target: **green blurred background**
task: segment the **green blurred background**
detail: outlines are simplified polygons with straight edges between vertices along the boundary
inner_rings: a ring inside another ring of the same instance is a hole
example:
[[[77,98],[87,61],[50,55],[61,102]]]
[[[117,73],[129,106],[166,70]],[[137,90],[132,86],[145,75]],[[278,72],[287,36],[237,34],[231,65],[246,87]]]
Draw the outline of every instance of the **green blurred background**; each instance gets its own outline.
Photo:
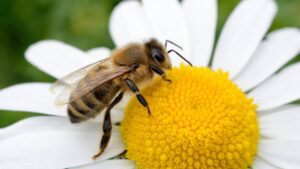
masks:
[[[115,47],[109,34],[108,28],[109,16],[114,6],[120,2],[120,0],[0,0],[0,89],[7,87],[14,84],[25,82],[53,82],[55,79],[44,73],[28,63],[24,58],[24,52],[29,45],[43,39],[55,39],[60,40],[85,50],[95,47],[104,46],[111,48]],[[300,27],[300,0],[277,0],[279,7],[279,12],[270,30],[272,30],[284,27]],[[226,19],[239,0],[219,0],[219,8],[218,35]],[[0,128],[13,123],[18,120],[29,116],[36,115],[32,113],[5,111],[0,111]],[[298,55],[293,62],[300,60]]]

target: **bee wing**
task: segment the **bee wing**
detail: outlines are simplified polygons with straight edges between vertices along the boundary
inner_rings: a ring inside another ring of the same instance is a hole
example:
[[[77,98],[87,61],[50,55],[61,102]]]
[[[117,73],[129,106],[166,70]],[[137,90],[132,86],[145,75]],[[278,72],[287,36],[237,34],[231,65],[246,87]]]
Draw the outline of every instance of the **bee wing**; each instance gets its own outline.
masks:
[[[88,74],[83,77],[87,79],[84,81],[79,81],[79,83],[75,83],[71,85],[65,87],[65,88],[57,98],[56,103],[56,104],[60,105],[70,103],[92,92],[98,87],[107,82],[111,80],[119,77],[132,71],[130,66],[120,66],[112,69],[106,69],[102,70],[90,75]],[[71,95],[72,93],[72,97],[70,97]]]
[[[72,94],[72,98],[69,99],[69,102],[72,102],[88,94],[93,91],[97,88],[101,86],[103,84],[109,81],[119,77],[123,75],[131,72],[132,68],[128,66],[121,66],[111,69],[106,69],[99,72],[95,73],[95,75],[88,77],[86,82],[82,83],[79,83],[78,85]]]
[[[66,88],[70,87],[74,84],[78,82],[84,77],[86,76],[86,75],[89,71],[97,66],[99,66],[107,62],[109,58],[107,58],[102,60],[101,60],[86,66],[67,75],[58,80],[51,85],[50,90],[50,91],[54,93],[58,93],[65,89]]]

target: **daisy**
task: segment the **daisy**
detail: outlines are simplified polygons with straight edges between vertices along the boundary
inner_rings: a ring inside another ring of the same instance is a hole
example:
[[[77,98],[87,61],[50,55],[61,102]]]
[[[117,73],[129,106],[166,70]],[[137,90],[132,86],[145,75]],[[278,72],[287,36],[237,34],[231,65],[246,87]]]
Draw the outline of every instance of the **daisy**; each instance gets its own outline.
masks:
[[[145,111],[133,98],[127,106],[121,128],[114,126],[114,131],[108,147],[98,161],[92,161],[91,156],[95,151],[99,142],[100,124],[94,121],[73,125],[67,121],[65,107],[58,108],[53,105],[55,97],[49,91],[50,83],[30,83],[13,86],[0,91],[0,109],[26,111],[54,115],[29,118],[21,121],[9,127],[0,130],[0,168],[71,168],[83,169],[90,168],[166,168],[212,168],[295,169],[300,168],[300,138],[298,134],[300,127],[300,106],[292,103],[300,98],[300,63],[282,67],[300,52],[300,33],[298,28],[285,28],[272,32],[265,36],[277,11],[276,3],[272,0],[245,0],[240,2],[229,17],[223,29],[213,52],[217,17],[217,0],[185,0],[181,3],[175,0],[144,0],[142,1],[123,1],[114,10],[111,17],[110,28],[111,35],[117,47],[132,42],[141,42],[153,36],[162,42],[168,39],[180,44],[184,49],[183,53],[194,65],[211,67],[213,70],[203,67],[192,68],[182,65],[167,73],[174,83],[168,84],[157,79],[142,91],[151,106],[153,117],[149,119]],[[100,48],[85,52],[58,41],[46,40],[33,45],[24,53],[28,61],[52,76],[59,78],[83,66],[110,55],[110,49]],[[121,108],[116,108],[113,112],[115,123],[123,118]],[[129,150],[126,156],[129,160],[111,159],[125,149]],[[171,55],[173,65],[179,65],[180,60]]]

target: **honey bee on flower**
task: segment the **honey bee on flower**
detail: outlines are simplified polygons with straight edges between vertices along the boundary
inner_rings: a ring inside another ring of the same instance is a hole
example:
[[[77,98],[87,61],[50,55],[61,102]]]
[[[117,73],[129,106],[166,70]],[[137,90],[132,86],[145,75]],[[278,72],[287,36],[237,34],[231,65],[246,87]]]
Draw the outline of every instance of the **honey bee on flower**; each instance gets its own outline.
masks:
[[[0,130],[0,168],[46,168],[73,168],[77,169],[98,168],[113,168],[128,169],[132,168],[151,169],[165,168],[176,169],[192,168],[253,169],[279,168],[292,169],[299,169],[300,138],[298,132],[300,128],[299,117],[300,106],[293,103],[300,98],[300,63],[285,66],[292,59],[300,53],[300,28],[284,28],[267,33],[277,11],[277,6],[274,0],[245,0],[240,2],[228,18],[214,47],[217,18],[217,0],[180,0],[148,0],[136,1],[123,1],[113,9],[110,21],[110,34],[117,47],[132,43],[141,43],[148,39],[155,38],[162,44],[168,39],[180,44],[184,50],[179,52],[195,66],[180,65],[181,59],[170,54],[170,60],[173,66],[172,70],[165,71],[165,76],[173,83],[167,83],[160,77],[156,78],[149,84],[140,89],[152,113],[150,118],[147,110],[135,97],[128,99],[111,110],[112,124],[111,138],[104,153],[95,161],[90,158],[99,143],[99,131],[103,125],[92,120],[73,126],[66,117],[67,106],[58,107],[54,105],[56,97],[49,92],[50,83],[30,83],[13,86],[0,91],[0,109],[19,110],[55,115],[30,118]],[[59,79],[70,72],[110,56],[112,51],[106,48],[98,48],[85,52],[64,43],[52,40],[45,40],[32,45],[27,49],[25,56],[28,61],[47,73]],[[124,159],[119,159],[119,155],[127,149]]]

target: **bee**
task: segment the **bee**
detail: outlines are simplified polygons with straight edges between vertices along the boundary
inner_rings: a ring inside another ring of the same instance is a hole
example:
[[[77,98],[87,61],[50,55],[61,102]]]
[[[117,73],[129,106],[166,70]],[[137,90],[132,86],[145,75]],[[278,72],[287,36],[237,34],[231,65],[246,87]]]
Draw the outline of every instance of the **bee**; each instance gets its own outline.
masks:
[[[124,92],[131,91],[135,94],[138,100],[147,110],[149,115],[152,115],[148,104],[146,100],[140,92],[138,87],[141,83],[152,79],[154,74],[158,74],[166,81],[171,82],[171,80],[166,77],[165,70],[173,68],[169,56],[169,52],[174,52],[184,60],[191,65],[185,58],[173,49],[167,51],[166,47],[168,43],[171,43],[179,48],[183,49],[173,42],[166,40],[164,47],[163,45],[155,39],[151,39],[143,43],[132,43],[115,50],[109,57],[82,68],[60,79],[53,84],[50,89],[53,91],[60,90],[60,93],[56,100],[56,105],[62,105],[67,104],[67,113],[72,124],[73,123],[78,123],[96,117],[102,110],[106,109],[105,111],[103,127],[103,133],[98,152],[93,158],[95,159],[103,153],[107,146],[111,136],[112,126],[110,112],[113,107],[122,99]]]

